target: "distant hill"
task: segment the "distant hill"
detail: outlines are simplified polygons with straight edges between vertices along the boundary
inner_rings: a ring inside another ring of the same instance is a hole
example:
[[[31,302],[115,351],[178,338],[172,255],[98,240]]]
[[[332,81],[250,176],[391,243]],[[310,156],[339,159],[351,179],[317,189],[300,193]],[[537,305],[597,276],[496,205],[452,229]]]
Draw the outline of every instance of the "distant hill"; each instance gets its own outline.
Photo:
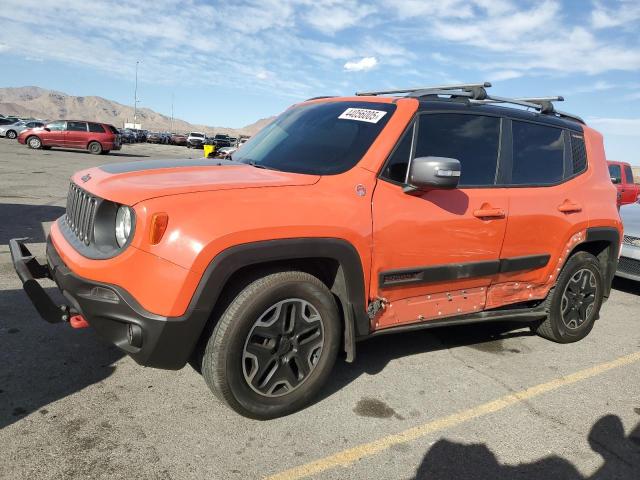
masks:
[[[122,127],[125,122],[133,122],[134,108],[97,96],[72,96],[64,93],[31,86],[13,88],[0,88],[0,114],[39,118],[48,120],[63,119],[83,119],[100,121]],[[192,124],[186,121],[174,118],[174,130],[178,132],[202,131],[208,134],[220,133],[253,135],[273,119],[271,116],[239,129]],[[139,108],[137,112],[137,122],[142,124],[143,128],[154,131],[171,131],[171,118],[146,108]]]

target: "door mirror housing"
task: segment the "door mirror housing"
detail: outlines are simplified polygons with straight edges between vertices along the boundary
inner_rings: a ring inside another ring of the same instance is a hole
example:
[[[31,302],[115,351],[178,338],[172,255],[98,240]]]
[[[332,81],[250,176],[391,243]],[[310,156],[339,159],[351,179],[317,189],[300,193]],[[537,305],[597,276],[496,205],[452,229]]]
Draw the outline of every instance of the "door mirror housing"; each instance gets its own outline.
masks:
[[[44,127],[43,129],[48,132],[49,132],[52,130],[48,127]]]
[[[409,171],[405,193],[420,192],[436,189],[453,189],[457,187],[461,173],[461,165],[459,160],[451,158],[429,156],[427,157],[418,157],[412,160]]]
[[[618,184],[622,183],[620,178],[612,177],[611,176],[611,180],[613,184]]]

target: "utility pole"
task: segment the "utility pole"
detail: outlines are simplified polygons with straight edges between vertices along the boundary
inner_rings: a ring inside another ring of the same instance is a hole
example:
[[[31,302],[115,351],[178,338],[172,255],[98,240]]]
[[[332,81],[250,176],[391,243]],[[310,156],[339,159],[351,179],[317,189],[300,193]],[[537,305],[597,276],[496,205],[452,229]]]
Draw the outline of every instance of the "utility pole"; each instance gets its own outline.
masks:
[[[174,131],[174,95],[172,92],[171,103],[171,132],[173,135]]]
[[[135,79],[134,100],[134,128],[136,128],[135,126],[137,122],[137,102],[138,104],[137,95],[138,71],[138,65],[140,61],[136,59],[135,74]]]

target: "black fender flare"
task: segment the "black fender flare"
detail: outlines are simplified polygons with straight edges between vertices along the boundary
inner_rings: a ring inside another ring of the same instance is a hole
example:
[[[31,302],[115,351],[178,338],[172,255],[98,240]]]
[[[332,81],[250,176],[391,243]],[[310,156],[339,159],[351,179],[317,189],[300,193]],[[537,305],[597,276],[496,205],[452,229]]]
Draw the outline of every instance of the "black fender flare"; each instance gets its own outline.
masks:
[[[278,261],[325,258],[335,260],[340,266],[332,290],[340,299],[344,317],[344,337],[347,360],[352,361],[355,357],[355,338],[370,335],[370,322],[366,307],[365,280],[361,258],[354,246],[343,238],[321,238],[296,238],[261,241],[237,245],[224,250],[215,256],[206,269],[199,283],[189,307],[190,311],[212,312],[223,289],[232,276],[242,268]]]
[[[617,267],[620,245],[620,234],[617,228],[611,227],[593,227],[587,228],[586,237],[585,243],[600,241],[601,242],[607,242],[609,245],[608,255],[604,258],[599,259],[603,267],[605,280],[604,293],[604,298],[608,298],[610,294],[612,283]]]

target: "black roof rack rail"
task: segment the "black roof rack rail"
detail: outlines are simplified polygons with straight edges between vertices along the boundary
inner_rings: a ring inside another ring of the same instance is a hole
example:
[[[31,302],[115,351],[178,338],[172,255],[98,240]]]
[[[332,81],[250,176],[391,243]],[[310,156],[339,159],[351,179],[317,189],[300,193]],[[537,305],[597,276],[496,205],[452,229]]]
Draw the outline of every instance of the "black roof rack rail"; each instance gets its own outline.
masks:
[[[467,99],[470,103],[477,104],[506,103],[531,108],[541,113],[570,119],[585,124],[584,120],[578,116],[568,113],[555,110],[553,102],[564,101],[562,96],[516,98],[511,98],[489,95],[485,89],[493,85],[489,82],[483,82],[481,83],[442,85],[403,89],[397,89],[377,91],[356,92],[356,96],[370,96],[404,94],[407,97],[416,98],[420,98],[432,96],[437,97],[443,95],[452,98],[458,97]]]

